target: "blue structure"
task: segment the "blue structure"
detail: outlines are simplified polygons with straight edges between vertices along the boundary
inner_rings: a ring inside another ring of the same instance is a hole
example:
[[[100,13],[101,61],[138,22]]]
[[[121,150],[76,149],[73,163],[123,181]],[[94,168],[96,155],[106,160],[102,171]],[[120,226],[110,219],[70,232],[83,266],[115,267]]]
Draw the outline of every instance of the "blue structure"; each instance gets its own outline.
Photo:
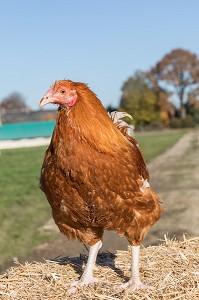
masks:
[[[12,140],[26,138],[46,137],[50,137],[52,134],[54,129],[55,123],[54,119],[50,121],[29,122],[19,123],[15,123],[3,124],[0,128],[0,140]]]

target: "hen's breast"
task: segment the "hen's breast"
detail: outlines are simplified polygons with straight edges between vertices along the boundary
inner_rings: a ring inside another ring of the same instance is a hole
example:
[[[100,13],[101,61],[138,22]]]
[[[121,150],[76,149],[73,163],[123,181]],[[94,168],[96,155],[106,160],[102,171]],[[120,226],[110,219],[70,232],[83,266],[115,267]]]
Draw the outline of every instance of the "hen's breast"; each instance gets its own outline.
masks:
[[[96,225],[105,226],[109,223],[111,214],[113,215],[116,210],[118,214],[123,210],[127,212],[134,206],[136,197],[140,192],[138,181],[141,171],[141,163],[137,160],[136,156],[132,157],[131,149],[127,149],[126,153],[115,152],[115,154],[100,153],[88,145],[76,142],[70,143],[69,147],[64,147],[61,140],[55,147],[52,143],[46,154],[42,169],[40,183],[41,181],[41,188],[45,193],[53,211],[59,214],[70,216],[86,226]]]

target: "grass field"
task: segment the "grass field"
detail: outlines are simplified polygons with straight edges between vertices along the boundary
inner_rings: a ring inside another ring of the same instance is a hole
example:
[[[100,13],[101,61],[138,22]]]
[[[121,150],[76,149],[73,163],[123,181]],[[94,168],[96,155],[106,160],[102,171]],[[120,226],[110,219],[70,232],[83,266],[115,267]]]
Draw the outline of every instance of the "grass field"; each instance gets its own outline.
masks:
[[[46,147],[38,147],[34,148],[30,148],[6,150],[1,150],[0,163],[0,225],[1,229],[0,234],[0,265],[10,260],[14,257],[22,257],[28,255],[35,246],[53,237],[46,233],[42,233],[37,229],[44,224],[51,216],[50,208],[43,194],[38,187],[40,170]],[[180,130],[178,131],[171,131],[152,133],[146,133],[136,134],[136,137],[144,154],[146,162],[149,161],[169,148],[186,132]]]
[[[146,162],[149,162],[157,156],[164,152],[172,146],[180,137],[184,135],[187,131],[183,130],[167,130],[169,131],[158,132],[160,131],[154,132],[145,132],[136,134],[135,137],[138,140],[140,148],[142,150]]]
[[[28,251],[47,237],[40,234],[37,229],[45,220],[49,218],[50,213],[50,209],[43,194],[38,187],[38,181],[40,169],[45,149],[43,146],[38,148],[29,148],[10,150],[5,150],[1,151],[0,162],[0,209],[0,225],[1,229],[0,234],[0,263],[4,263],[5,261],[10,259],[14,256],[22,256],[26,255]]]

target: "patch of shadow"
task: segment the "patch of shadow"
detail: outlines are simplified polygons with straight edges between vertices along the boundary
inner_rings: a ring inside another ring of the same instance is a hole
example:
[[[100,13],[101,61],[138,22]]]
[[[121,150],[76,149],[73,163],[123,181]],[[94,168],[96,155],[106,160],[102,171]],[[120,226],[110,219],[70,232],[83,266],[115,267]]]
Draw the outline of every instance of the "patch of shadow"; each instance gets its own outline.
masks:
[[[80,256],[78,257],[69,256],[65,257],[57,257],[53,259],[50,260],[50,262],[55,262],[61,265],[65,265],[69,264],[73,267],[74,271],[80,275],[81,276],[83,272],[83,266],[85,266],[87,262],[88,256],[89,255],[84,254],[80,254]],[[122,270],[115,266],[115,261],[116,255],[108,251],[104,251],[100,253],[99,253],[97,257],[96,264],[100,266],[107,267],[111,268],[119,277],[125,281],[127,281],[129,278],[126,276],[124,274]]]

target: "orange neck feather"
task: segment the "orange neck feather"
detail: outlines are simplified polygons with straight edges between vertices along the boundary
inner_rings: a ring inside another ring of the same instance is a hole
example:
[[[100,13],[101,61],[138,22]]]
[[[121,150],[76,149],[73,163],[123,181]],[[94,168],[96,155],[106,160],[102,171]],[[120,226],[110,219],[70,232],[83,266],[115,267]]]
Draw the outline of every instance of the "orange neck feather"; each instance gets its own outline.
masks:
[[[96,96],[91,90],[87,88],[82,89],[78,89],[78,99],[74,106],[68,110],[60,110],[58,120],[61,116],[61,122],[64,122],[63,129],[66,135],[71,135],[72,134],[75,139],[79,139],[83,142],[85,142],[96,148],[98,152],[112,153],[120,149],[125,149],[130,143],[116,127],[108,115],[107,112],[99,100]]]

